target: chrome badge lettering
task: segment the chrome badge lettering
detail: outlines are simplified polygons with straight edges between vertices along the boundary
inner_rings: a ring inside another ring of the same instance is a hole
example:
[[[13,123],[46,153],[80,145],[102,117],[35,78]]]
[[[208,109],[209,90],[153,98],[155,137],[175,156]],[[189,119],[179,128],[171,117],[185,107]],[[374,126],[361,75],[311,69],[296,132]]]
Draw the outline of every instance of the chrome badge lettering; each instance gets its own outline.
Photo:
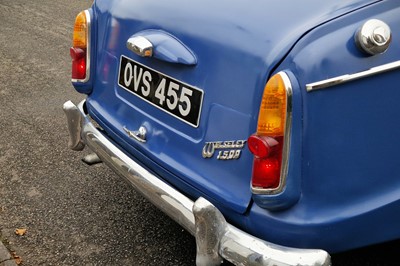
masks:
[[[239,159],[243,148],[245,146],[246,140],[238,140],[236,141],[222,141],[210,142],[206,142],[203,148],[202,153],[203,158],[207,159],[208,158],[212,158],[217,149],[218,151],[217,159],[220,160],[228,160]]]

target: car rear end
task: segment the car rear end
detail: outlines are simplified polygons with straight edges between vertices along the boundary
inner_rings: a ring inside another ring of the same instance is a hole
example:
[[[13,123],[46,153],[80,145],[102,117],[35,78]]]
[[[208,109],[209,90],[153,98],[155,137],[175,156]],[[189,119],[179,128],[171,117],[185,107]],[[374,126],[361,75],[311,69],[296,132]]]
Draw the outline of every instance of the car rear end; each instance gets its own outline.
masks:
[[[64,107],[68,117],[72,149],[79,150],[86,144],[105,162],[134,185],[137,189],[195,236],[198,247],[198,264],[217,264],[223,257],[237,264],[259,261],[261,266],[273,263],[327,265],[330,257],[324,252],[307,248],[322,248],[333,252],[400,237],[395,221],[389,222],[390,230],[383,234],[376,232],[365,237],[370,217],[377,225],[387,218],[385,214],[399,209],[398,176],[394,156],[397,149],[395,139],[400,127],[383,119],[393,120],[399,112],[395,100],[399,93],[395,86],[384,86],[390,96],[377,101],[382,92],[382,84],[398,84],[399,43],[393,42],[387,50],[372,55],[365,52],[354,36],[366,20],[378,18],[383,19],[393,32],[399,32],[399,5],[392,1],[351,1],[347,3],[308,1],[301,5],[259,1],[250,5],[243,2],[194,2],[189,6],[178,1],[171,3],[152,1],[95,1],[92,8],[78,15],[71,49],[73,84],[78,91],[87,94],[86,101],[77,106],[69,102]],[[356,81],[330,83],[332,78],[362,73],[382,64],[386,70],[361,77]],[[289,249],[275,244],[307,249]],[[351,241],[354,231],[358,238]],[[371,150],[380,154],[372,157]],[[321,81],[328,89],[320,88]]]

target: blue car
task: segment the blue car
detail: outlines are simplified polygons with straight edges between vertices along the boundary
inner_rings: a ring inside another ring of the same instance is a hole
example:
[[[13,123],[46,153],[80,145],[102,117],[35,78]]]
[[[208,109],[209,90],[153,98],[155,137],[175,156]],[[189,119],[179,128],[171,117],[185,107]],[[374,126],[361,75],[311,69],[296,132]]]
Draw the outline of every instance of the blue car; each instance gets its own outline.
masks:
[[[238,265],[331,265],[330,254],[400,238],[400,1],[384,0],[226,1],[95,0],[92,7],[76,16],[71,50],[72,66],[72,83],[75,89],[87,97],[77,105],[69,101],[64,104],[70,135],[69,147],[80,152],[86,144],[95,154],[91,160],[104,162],[159,208],[196,237],[197,265],[219,265],[223,259]]]

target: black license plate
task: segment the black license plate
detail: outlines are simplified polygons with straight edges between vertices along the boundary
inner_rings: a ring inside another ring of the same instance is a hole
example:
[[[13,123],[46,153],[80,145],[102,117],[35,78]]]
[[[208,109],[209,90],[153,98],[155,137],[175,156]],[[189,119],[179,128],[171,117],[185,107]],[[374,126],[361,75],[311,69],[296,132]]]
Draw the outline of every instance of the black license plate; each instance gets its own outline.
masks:
[[[151,104],[179,119],[195,127],[198,128],[203,98],[203,91],[157,71],[149,68],[124,56],[121,56],[119,74],[118,84],[123,88]]]

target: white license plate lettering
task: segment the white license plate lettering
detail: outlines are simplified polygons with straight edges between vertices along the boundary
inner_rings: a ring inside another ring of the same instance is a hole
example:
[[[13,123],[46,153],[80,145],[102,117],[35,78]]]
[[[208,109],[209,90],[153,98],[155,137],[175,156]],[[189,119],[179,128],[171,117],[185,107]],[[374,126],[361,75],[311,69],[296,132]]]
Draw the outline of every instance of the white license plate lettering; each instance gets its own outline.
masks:
[[[195,127],[198,126],[200,116],[203,97],[203,91],[174,79],[147,67],[124,56],[121,57],[118,84],[125,89],[162,110]]]

